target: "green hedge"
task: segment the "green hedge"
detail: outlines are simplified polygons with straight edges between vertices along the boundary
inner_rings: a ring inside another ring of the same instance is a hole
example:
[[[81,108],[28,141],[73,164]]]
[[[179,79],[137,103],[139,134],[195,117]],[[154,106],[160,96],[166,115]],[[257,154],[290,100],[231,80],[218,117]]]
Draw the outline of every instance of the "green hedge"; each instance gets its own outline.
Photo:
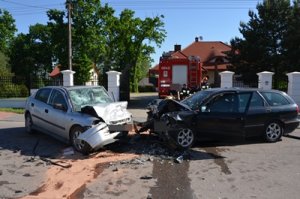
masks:
[[[24,85],[18,85],[10,83],[11,84],[4,84],[0,85],[0,98],[4,98],[19,97],[27,97],[29,93],[29,92],[26,86]]]

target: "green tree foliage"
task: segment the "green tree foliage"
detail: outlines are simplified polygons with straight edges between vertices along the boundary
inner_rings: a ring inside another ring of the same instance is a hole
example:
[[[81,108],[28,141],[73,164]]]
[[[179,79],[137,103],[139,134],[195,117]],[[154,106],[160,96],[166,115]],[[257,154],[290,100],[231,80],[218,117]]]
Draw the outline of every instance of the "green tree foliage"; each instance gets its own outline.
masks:
[[[40,24],[35,24],[37,25],[30,26],[28,34],[19,34],[14,41],[12,45],[11,51],[10,62],[12,67],[12,71],[17,75],[24,76],[25,74],[28,78],[29,75],[34,76],[46,76],[52,68],[52,54],[51,41],[50,34],[48,26]]]
[[[116,36],[113,42],[115,43],[110,46],[115,46],[113,49],[117,52],[114,60],[116,61],[118,68],[116,68],[122,72],[121,81],[122,81],[121,88],[121,95],[123,100],[129,100],[130,84],[136,84],[137,76],[135,76],[139,73],[135,70],[139,70],[137,64],[139,57],[148,57],[149,59],[150,54],[154,52],[154,48],[148,44],[152,42],[159,46],[164,40],[166,33],[163,28],[164,24],[162,21],[163,16],[159,16],[152,18],[148,18],[142,19],[134,17],[134,12],[130,10],[125,9],[120,15],[119,19],[116,23],[115,29],[114,31]],[[137,84],[132,87],[137,89]]]
[[[300,1],[298,1],[299,3],[295,2],[293,7],[292,10],[291,16],[289,18],[287,26],[287,31],[286,36],[283,41],[283,48],[286,49],[284,53],[286,60],[285,62],[289,69],[289,71],[300,71],[300,56],[299,58],[300,50],[300,5]]]
[[[49,19],[47,26],[48,27],[50,40],[51,40],[50,45],[52,53],[52,60],[53,62],[61,65],[61,70],[69,69],[68,68],[68,36],[67,38],[68,33],[67,24],[64,20],[66,16],[66,12],[53,9],[47,12],[47,15]]]
[[[11,75],[10,71],[8,67],[8,58],[5,54],[0,51],[0,76],[9,76]]]
[[[135,68],[136,68],[132,74],[132,83],[130,84],[131,88],[131,91],[135,92],[139,92],[138,88],[138,84],[142,79],[148,75],[148,72],[151,66],[151,60],[150,58],[146,56],[142,56],[142,53],[140,57],[139,57]]]
[[[10,44],[14,37],[14,35],[17,30],[15,25],[15,21],[8,11],[0,9],[0,51],[4,52],[5,53],[9,48]]]
[[[103,23],[102,14],[106,14],[106,8],[101,7],[100,0],[83,1],[85,0],[78,0],[73,2],[73,14],[72,18],[73,22],[73,45],[74,69],[76,72],[75,76],[75,80],[78,82],[82,81],[82,83],[90,79],[90,71],[92,68],[92,63],[96,64],[100,61],[100,57],[104,54],[104,47],[106,43],[104,34],[103,33]]]
[[[73,68],[76,72],[74,78],[76,84],[82,84],[90,79],[90,71],[93,67],[97,67],[103,77],[108,70],[117,70],[122,72],[123,93],[128,95],[124,99],[129,100],[129,92],[130,84],[133,84],[132,90],[137,91],[137,83],[142,77],[149,66],[150,54],[154,52],[154,47],[150,44],[155,44],[159,46],[163,41],[166,35],[165,31],[163,28],[164,24],[162,21],[163,16],[159,16],[152,18],[148,17],[144,19],[136,18],[133,11],[126,9],[121,12],[119,16],[115,16],[115,10],[106,4],[102,6],[100,0],[72,0],[72,40]],[[38,24],[31,26],[28,34],[22,34],[18,35],[13,43],[10,59],[13,71],[17,74],[44,74],[51,72],[51,68],[54,63],[61,64],[61,69],[67,69],[68,39],[67,24],[65,21],[66,11],[50,10],[47,13],[50,21],[45,25]]]
[[[74,61],[75,64],[73,66],[74,71],[76,71],[76,73],[74,75],[74,81],[75,85],[83,85],[90,80],[91,76],[90,74],[90,70],[92,69],[93,62],[90,60],[86,54],[82,53],[83,54],[78,55]]]
[[[300,22],[297,20],[290,21],[292,17],[292,8],[290,5],[290,1],[286,0],[273,0],[271,1],[265,1],[257,5],[257,13],[253,11],[249,11],[249,15],[250,19],[248,23],[241,22],[239,29],[244,38],[236,38],[231,41],[232,51],[229,55],[229,58],[232,64],[232,69],[238,74],[242,74],[244,82],[250,82],[257,78],[256,73],[264,71],[274,71],[274,87],[278,89],[279,82],[286,80],[286,72],[293,70],[286,61],[287,51],[287,46],[291,43],[286,40],[287,36],[290,37],[290,41],[296,39],[299,44],[299,39],[290,33],[299,31],[297,27],[289,28],[289,24],[295,24]],[[288,44],[285,44],[285,40]]]
[[[14,40],[11,46],[10,55],[10,61],[11,69],[14,74],[19,75],[28,76],[34,69],[33,67],[35,63],[33,58],[31,54],[30,45],[30,40],[28,35],[24,34],[19,34]]]
[[[150,54],[154,52],[154,48],[150,44],[152,42],[159,46],[162,43],[165,37],[165,31],[163,28],[162,16],[142,19],[134,17],[134,12],[130,10],[126,9],[122,11],[119,17],[114,16],[114,10],[107,5],[101,6],[100,1],[96,0],[88,1],[78,0],[73,2],[74,7],[73,14],[74,42],[74,57],[80,56],[82,54],[86,54],[89,59],[98,67],[103,74],[109,70],[117,70],[122,72],[121,83],[121,93],[126,96],[122,99],[129,100],[130,84],[136,84],[131,88],[137,88],[137,81],[140,77],[138,75],[143,73],[138,72],[142,68],[137,65],[139,57],[143,60],[150,59]]]

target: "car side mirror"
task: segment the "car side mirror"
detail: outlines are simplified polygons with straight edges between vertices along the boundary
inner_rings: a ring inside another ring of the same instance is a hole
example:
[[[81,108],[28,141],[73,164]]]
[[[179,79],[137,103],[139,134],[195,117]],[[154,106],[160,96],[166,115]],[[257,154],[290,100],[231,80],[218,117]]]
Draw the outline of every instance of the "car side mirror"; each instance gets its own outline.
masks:
[[[56,109],[58,109],[63,111],[67,111],[67,109],[64,105],[59,103],[56,103],[52,106]]]

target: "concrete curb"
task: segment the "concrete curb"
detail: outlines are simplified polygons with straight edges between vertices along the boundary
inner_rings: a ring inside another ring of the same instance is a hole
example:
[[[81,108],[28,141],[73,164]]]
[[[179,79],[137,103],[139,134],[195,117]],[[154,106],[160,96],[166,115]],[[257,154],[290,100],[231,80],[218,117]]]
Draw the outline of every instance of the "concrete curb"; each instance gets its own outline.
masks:
[[[4,99],[0,99],[0,108],[23,108],[25,107],[26,99],[24,98],[6,98]]]

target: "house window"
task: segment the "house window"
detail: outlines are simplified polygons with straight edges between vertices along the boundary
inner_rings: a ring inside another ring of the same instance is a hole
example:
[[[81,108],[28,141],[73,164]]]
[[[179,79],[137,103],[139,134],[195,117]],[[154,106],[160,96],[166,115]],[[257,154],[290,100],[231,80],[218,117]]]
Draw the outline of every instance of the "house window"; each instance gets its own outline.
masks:
[[[168,71],[163,71],[163,77],[168,77]]]

